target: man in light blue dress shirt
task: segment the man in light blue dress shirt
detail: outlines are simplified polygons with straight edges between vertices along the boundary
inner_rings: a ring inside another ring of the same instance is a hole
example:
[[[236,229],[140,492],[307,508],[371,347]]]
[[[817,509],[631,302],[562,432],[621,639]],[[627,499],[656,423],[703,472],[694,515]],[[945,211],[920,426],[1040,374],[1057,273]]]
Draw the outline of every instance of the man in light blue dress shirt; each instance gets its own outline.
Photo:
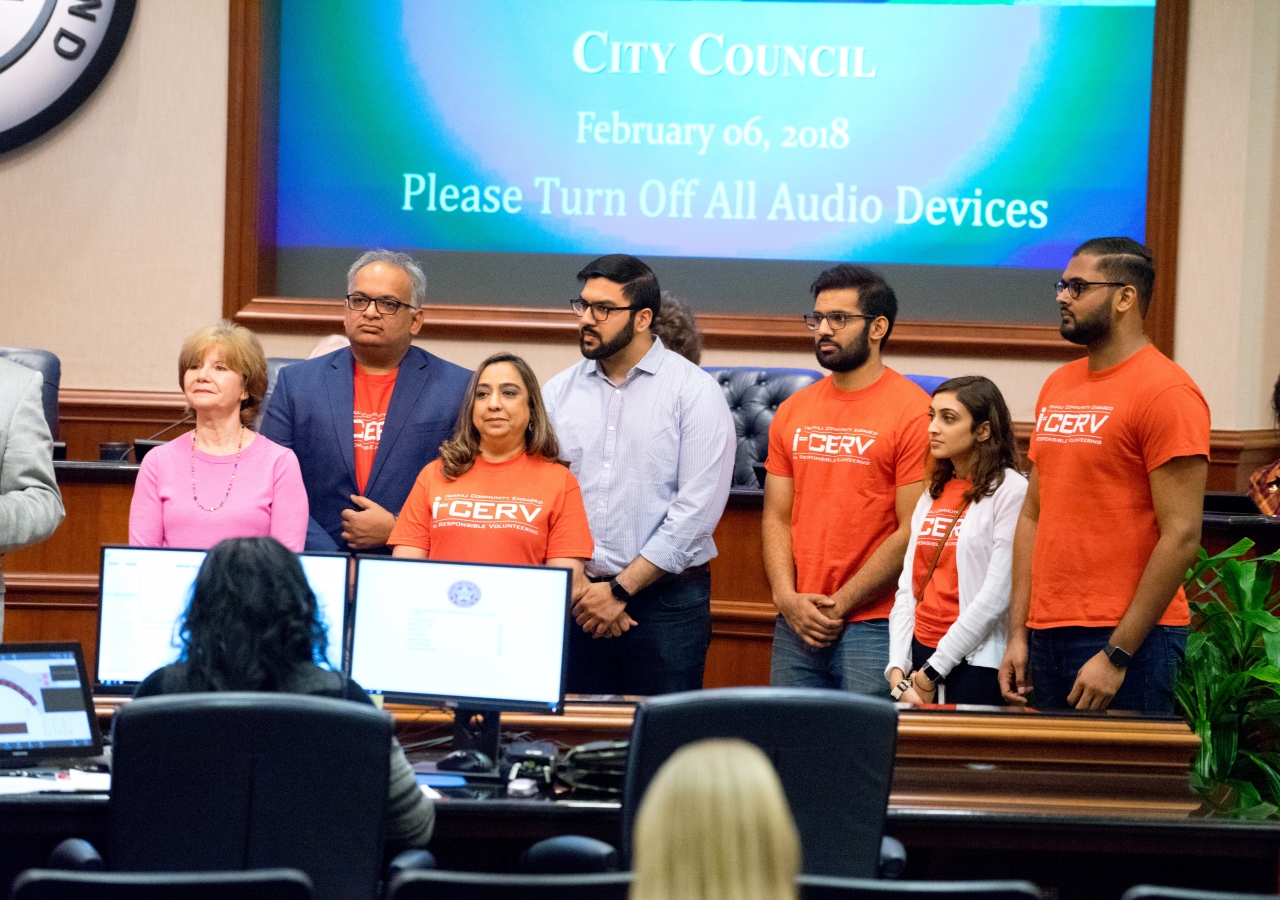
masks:
[[[585,568],[591,585],[575,599],[574,616],[579,627],[571,629],[567,688],[573,693],[649,695],[700,688],[711,631],[709,560],[717,554],[712,535],[727,502],[736,450],[736,428],[720,387],[708,374],[664,346],[649,330],[661,304],[657,279],[647,264],[631,256],[611,255],[595,260],[578,273],[582,295],[570,302],[579,319],[580,347],[585,359],[551,379],[542,392],[563,453],[580,485],[596,552]]]

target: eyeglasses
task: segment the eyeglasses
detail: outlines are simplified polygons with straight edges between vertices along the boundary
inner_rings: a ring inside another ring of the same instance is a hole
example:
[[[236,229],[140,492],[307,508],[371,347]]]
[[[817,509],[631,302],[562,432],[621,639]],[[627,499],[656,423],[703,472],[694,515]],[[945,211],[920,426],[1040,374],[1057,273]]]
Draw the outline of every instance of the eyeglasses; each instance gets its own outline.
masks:
[[[589,309],[592,318],[596,323],[604,322],[613,311],[632,311],[644,308],[636,306],[616,306],[600,303],[591,303],[580,298],[575,298],[568,301],[572,310],[579,318]]]
[[[817,330],[824,320],[828,322],[833,332],[842,330],[850,320],[856,319],[873,320],[879,316],[856,314],[852,314],[841,312],[833,312],[831,313],[812,313],[803,315],[803,319],[809,330]]]
[[[1077,278],[1067,280],[1059,280],[1055,285],[1056,291],[1055,296],[1066,290],[1072,299],[1078,299],[1088,286],[1129,286],[1125,283],[1100,281],[1088,281]]]
[[[412,308],[411,304],[402,302],[392,298],[371,298],[358,293],[347,295],[345,299],[348,307],[355,311],[365,311],[370,303],[374,303],[380,315],[395,316],[402,307]]]

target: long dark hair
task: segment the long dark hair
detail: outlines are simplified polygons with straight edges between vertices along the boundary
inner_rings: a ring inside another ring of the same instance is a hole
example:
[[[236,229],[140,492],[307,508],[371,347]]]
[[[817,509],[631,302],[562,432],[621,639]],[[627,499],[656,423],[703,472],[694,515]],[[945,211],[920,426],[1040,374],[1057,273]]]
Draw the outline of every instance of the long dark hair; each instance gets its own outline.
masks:
[[[490,356],[475,369],[456,422],[454,437],[440,446],[443,476],[452,482],[471,469],[480,450],[480,437],[473,420],[473,411],[479,380],[487,367],[499,363],[510,363],[518,372],[526,389],[530,418],[530,428],[525,434],[526,453],[532,457],[540,457],[551,462],[568,465],[559,455],[559,443],[548,417],[537,379],[528,363],[516,354],[501,352]]]
[[[283,690],[301,666],[323,659],[327,650],[327,637],[318,616],[317,603],[296,555],[272,537],[226,539],[210,550],[197,575],[191,599],[180,627],[189,682],[195,690]]]
[[[1003,482],[1006,469],[1016,469],[1019,457],[1009,412],[1002,394],[993,382],[982,376],[963,376],[945,381],[932,394],[953,393],[973,418],[971,428],[974,432],[985,422],[990,424],[990,435],[987,440],[976,443],[971,478],[971,487],[964,493],[964,499],[971,503],[994,494]],[[946,483],[955,475],[951,459],[937,459],[927,453],[926,463],[930,496],[935,499],[940,496]]]

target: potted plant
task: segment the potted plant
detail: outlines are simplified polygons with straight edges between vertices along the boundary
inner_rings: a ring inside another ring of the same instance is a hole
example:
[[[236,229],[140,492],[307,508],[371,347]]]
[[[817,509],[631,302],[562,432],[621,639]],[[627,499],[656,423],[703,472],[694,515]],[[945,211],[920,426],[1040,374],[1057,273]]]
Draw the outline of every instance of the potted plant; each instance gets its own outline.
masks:
[[[1202,742],[1191,777],[1193,791],[1202,799],[1202,814],[1258,819],[1275,818],[1280,808],[1280,754],[1277,750],[1277,737],[1280,733],[1280,617],[1280,593],[1273,592],[1273,577],[1280,553],[1246,560],[1254,542],[1245,539],[1211,558],[1202,548],[1185,582],[1193,623],[1175,690],[1177,704]]]

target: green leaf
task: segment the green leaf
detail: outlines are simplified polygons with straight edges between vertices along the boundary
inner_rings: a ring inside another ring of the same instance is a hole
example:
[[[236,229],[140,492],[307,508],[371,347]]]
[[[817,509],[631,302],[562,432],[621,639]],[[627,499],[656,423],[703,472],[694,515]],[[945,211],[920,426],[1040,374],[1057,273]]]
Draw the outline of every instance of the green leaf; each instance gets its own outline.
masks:
[[[1253,678],[1273,684],[1280,684],[1280,668],[1269,665],[1264,665],[1251,668],[1246,674]]]
[[[1236,615],[1242,620],[1258,626],[1268,632],[1280,633],[1280,619],[1271,613],[1261,608],[1253,609],[1245,608],[1236,611]]]

